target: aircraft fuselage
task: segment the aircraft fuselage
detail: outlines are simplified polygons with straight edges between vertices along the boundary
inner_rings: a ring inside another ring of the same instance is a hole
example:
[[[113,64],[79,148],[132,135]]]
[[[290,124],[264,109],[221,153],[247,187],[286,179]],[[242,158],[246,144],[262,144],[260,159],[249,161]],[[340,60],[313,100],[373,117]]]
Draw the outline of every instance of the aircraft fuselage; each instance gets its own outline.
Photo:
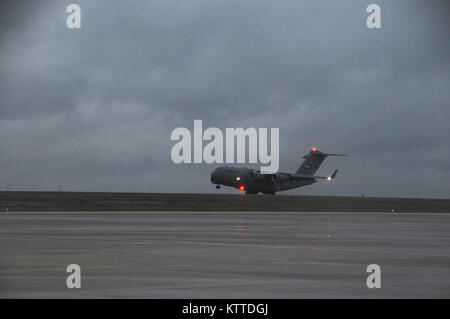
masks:
[[[232,187],[244,191],[249,194],[255,194],[261,192],[261,193],[270,194],[280,191],[288,190],[315,183],[316,179],[300,180],[292,179],[291,174],[285,173],[267,174],[263,175],[259,173],[259,171],[247,168],[243,168],[226,166],[222,166],[214,170],[211,174],[211,183],[218,185],[222,185]]]

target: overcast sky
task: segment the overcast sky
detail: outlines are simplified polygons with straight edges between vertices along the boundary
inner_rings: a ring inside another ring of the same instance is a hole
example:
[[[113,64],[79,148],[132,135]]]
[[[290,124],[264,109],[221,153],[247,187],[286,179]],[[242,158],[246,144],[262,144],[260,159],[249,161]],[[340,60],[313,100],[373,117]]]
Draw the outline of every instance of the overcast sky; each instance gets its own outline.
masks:
[[[0,7],[0,188],[23,189],[53,190],[61,185],[63,190],[98,191],[189,192],[217,192],[209,179],[209,174],[217,165],[172,163],[170,132],[177,127],[193,128],[193,119],[202,119],[204,128],[211,127],[276,127],[280,128],[280,172],[294,172],[301,163],[301,158],[313,145],[326,152],[349,153],[349,158],[328,158],[317,173],[326,175],[339,168],[337,179],[330,183],[322,182],[285,193],[296,194],[440,197],[450,198],[450,5],[448,1],[347,1],[210,0],[160,1],[59,0],[55,1],[2,1]],[[81,29],[70,30],[66,26],[66,6],[72,2],[81,5]],[[381,29],[368,29],[366,7],[373,2],[381,6]]]

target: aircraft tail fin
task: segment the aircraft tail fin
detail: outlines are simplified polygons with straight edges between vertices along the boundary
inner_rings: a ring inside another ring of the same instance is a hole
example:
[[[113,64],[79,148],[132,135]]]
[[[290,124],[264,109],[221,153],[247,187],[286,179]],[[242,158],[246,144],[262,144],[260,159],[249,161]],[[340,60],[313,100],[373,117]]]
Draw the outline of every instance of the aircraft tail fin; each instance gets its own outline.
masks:
[[[345,154],[329,154],[318,151],[314,146],[309,153],[303,157],[304,161],[295,173],[295,175],[313,176],[327,156],[348,156]],[[331,177],[332,178],[336,177],[337,169]]]

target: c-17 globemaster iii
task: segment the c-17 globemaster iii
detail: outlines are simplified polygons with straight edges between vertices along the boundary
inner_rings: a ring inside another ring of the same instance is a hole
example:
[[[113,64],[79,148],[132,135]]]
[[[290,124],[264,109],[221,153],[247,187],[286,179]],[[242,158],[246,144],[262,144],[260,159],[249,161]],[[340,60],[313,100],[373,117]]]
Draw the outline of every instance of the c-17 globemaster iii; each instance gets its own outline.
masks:
[[[274,194],[279,191],[283,191],[313,184],[319,179],[331,180],[335,178],[337,173],[337,168],[331,176],[316,176],[315,173],[326,157],[331,156],[348,156],[344,154],[329,154],[318,151],[314,146],[309,153],[303,157],[304,161],[294,174],[287,173],[261,174],[260,170],[227,166],[217,167],[211,174],[211,182],[219,189],[221,185],[228,186],[244,191],[247,194],[257,194],[260,192],[264,194]]]

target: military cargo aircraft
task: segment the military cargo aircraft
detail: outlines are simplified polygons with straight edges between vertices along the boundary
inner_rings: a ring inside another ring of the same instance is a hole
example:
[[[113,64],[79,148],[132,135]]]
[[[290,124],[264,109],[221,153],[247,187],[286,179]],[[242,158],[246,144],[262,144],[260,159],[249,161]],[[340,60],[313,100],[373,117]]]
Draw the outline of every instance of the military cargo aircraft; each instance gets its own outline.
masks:
[[[211,182],[219,189],[222,185],[232,187],[245,192],[247,194],[256,194],[261,193],[274,195],[276,192],[288,190],[315,183],[319,179],[331,180],[335,178],[337,173],[337,169],[329,176],[316,176],[314,174],[327,156],[348,156],[345,154],[329,154],[318,151],[314,146],[307,155],[303,156],[304,161],[294,174],[286,173],[263,174],[258,170],[227,166],[217,167],[211,174]]]

